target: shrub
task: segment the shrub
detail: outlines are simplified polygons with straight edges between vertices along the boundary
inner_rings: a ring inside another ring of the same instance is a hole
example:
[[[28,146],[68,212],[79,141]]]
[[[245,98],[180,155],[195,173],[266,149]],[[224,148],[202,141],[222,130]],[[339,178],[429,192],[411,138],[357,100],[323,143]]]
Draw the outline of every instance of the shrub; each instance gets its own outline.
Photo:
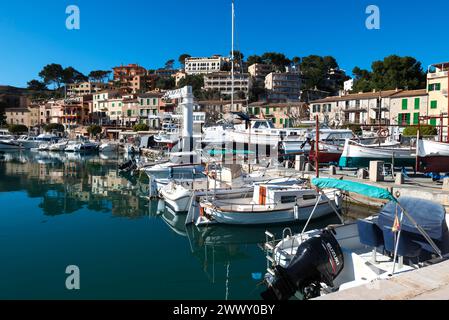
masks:
[[[147,131],[149,130],[149,126],[143,123],[139,124],[136,124],[133,128],[134,131],[137,132],[143,131]]]
[[[24,125],[18,124],[11,124],[13,125],[9,125],[8,129],[10,133],[15,134],[27,133],[28,131],[28,127]]]
[[[57,123],[53,123],[45,126],[44,129],[47,132],[51,132],[55,131],[57,132],[61,132],[61,133],[65,131],[65,127],[61,124]]]
[[[90,134],[88,135],[95,136],[101,133],[102,131],[102,127],[97,125],[92,125],[87,128],[87,132]]]
[[[434,136],[438,134],[437,128],[433,126],[429,125],[425,125],[420,127],[420,135],[425,136]],[[415,127],[406,127],[403,132],[403,135],[406,136],[411,136],[416,137],[417,135],[418,127],[414,126]]]
[[[346,128],[352,131],[353,131],[353,133],[357,135],[361,135],[362,133],[362,129],[360,125],[354,124],[349,124],[344,126],[346,127]]]

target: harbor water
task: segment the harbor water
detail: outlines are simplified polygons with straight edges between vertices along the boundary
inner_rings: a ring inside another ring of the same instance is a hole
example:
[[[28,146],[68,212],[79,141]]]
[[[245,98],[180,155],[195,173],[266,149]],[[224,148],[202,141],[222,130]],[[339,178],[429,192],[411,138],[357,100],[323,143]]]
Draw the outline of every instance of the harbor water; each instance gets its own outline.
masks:
[[[240,227],[211,227],[204,229],[185,227],[185,215],[176,215],[164,209],[162,201],[148,201],[148,179],[144,176],[119,175],[118,166],[126,160],[115,155],[86,155],[59,153],[16,152],[0,154],[0,299],[217,299],[221,300],[260,299],[260,294],[264,289],[262,282],[266,269],[265,254],[261,248],[265,240],[265,227],[244,228]],[[80,290],[67,290],[66,283],[68,266],[77,266],[80,272]],[[321,227],[339,221],[334,217],[311,224],[310,228]],[[268,228],[280,238],[285,226]],[[292,232],[300,232],[302,225],[291,225]]]

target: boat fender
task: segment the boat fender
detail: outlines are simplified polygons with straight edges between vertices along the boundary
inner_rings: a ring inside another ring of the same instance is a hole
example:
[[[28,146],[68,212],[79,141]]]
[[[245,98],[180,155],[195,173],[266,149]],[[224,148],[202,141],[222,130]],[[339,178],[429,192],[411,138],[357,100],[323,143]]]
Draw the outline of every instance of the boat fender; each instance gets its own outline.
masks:
[[[299,220],[299,208],[298,204],[295,204],[294,209],[294,216],[295,220]]]

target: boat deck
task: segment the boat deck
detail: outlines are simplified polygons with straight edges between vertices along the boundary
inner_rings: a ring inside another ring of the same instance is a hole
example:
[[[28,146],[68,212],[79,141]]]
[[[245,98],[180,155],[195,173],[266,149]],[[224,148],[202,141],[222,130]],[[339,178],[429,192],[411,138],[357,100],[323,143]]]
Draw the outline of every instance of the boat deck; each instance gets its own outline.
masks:
[[[441,263],[424,268],[400,274],[389,279],[377,280],[369,284],[326,295],[316,300],[449,300],[449,260]]]

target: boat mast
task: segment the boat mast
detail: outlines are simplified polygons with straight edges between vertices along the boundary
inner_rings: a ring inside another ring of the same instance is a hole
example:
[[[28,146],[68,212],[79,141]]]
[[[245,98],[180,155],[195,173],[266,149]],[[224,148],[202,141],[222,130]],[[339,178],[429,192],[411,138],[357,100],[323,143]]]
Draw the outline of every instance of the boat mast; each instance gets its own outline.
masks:
[[[231,47],[232,45],[231,54],[231,75],[232,79],[231,98],[231,110],[234,110],[234,90],[235,90],[234,86],[235,78],[234,61],[235,57],[234,52],[234,45],[235,25],[235,2],[236,1],[232,0],[232,28]]]

